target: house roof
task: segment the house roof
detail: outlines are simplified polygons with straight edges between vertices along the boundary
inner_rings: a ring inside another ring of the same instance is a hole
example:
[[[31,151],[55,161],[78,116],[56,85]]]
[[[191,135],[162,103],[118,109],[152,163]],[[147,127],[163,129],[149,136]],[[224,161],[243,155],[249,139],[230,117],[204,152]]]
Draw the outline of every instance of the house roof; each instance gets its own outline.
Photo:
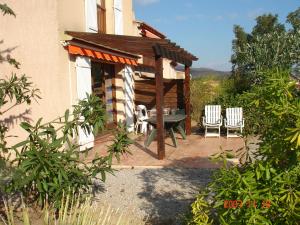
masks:
[[[138,29],[142,30],[141,31],[141,34],[144,36],[146,36],[146,31],[148,31],[160,38],[163,39],[167,38],[166,37],[165,35],[150,25],[144,22],[140,21],[137,21],[135,22],[139,24]]]
[[[176,44],[167,39],[161,39],[142,37],[131,36],[121,35],[105,34],[95,33],[82,32],[66,31],[65,33],[73,37],[72,41],[91,44],[89,45],[97,46],[126,54],[137,57],[137,55],[142,55],[144,59],[143,64],[147,65],[145,58],[149,60],[148,61],[160,56],[188,66],[192,66],[192,61],[198,60],[198,58]],[[153,62],[148,64],[153,66]]]

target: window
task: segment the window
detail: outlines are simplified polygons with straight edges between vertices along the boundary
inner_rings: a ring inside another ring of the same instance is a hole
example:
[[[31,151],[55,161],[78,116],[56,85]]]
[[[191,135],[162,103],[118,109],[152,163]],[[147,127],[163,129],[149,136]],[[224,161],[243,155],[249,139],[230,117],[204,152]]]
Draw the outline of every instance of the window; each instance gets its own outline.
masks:
[[[105,0],[101,0],[101,4],[99,5],[97,5],[97,12],[98,28],[98,32],[101,33],[106,33],[106,13],[105,4]]]

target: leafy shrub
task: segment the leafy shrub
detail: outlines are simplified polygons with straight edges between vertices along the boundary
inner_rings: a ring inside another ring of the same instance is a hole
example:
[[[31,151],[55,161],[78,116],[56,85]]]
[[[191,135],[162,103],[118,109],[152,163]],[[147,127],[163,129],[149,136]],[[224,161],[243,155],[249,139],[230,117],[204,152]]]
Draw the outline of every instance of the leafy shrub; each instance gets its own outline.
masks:
[[[115,133],[115,137],[111,146],[109,146],[108,151],[110,154],[114,154],[118,161],[119,159],[120,161],[120,156],[124,154],[131,154],[131,153],[128,148],[133,142],[132,141],[129,137],[128,134],[127,130],[125,125],[119,122],[118,127]]]
[[[58,206],[63,193],[67,193],[70,189],[75,190],[75,193],[84,192],[88,192],[93,178],[97,178],[97,174],[101,173],[101,180],[105,181],[105,173],[112,173],[111,164],[113,156],[119,157],[123,153],[128,151],[128,146],[130,142],[127,136],[124,128],[120,127],[116,136],[115,142],[109,149],[109,154],[104,157],[96,157],[90,164],[86,164],[80,156],[78,149],[78,145],[74,138],[78,132],[79,127],[89,133],[103,127],[105,115],[105,111],[101,105],[98,97],[92,95],[81,101],[75,107],[71,115],[67,109],[64,116],[52,121],[53,122],[42,124],[42,118],[33,126],[24,121],[21,125],[29,134],[28,139],[12,147],[16,152],[17,156],[13,163],[17,165],[13,173],[11,180],[7,186],[7,192],[21,191],[27,199],[38,200],[41,205],[45,200]]]
[[[210,212],[210,207],[206,200],[205,199],[206,193],[202,193],[197,196],[197,200],[193,203],[192,202],[191,208],[192,208],[190,213],[185,216],[185,218],[183,218],[183,221],[188,225],[212,225],[213,221],[213,220],[209,218]]]
[[[207,195],[199,195],[193,206],[200,204],[207,204],[212,210],[207,214],[217,224],[297,224],[300,220],[300,116],[300,101],[299,94],[295,86],[295,82],[291,81],[289,77],[289,72],[281,71],[270,71],[265,74],[266,78],[262,84],[241,95],[238,99],[245,104],[247,113],[247,118],[253,126],[248,128],[248,133],[257,132],[260,134],[259,150],[251,157],[247,157],[247,161],[243,164],[239,166],[228,167],[226,166],[215,173],[212,181],[206,189]],[[226,207],[226,200],[236,200],[241,202],[234,207]],[[203,211],[195,211],[194,209],[192,220],[196,220]],[[206,203],[202,203],[205,196]]]
[[[40,99],[39,93],[39,89],[34,88],[33,85],[25,75],[18,77],[14,73],[10,78],[6,79],[0,79],[0,116],[6,113],[15,107],[22,104],[26,104],[28,105],[32,103],[30,101]],[[9,149],[7,147],[7,139],[12,137],[6,135],[8,128],[4,122],[0,120],[0,160],[6,158]]]

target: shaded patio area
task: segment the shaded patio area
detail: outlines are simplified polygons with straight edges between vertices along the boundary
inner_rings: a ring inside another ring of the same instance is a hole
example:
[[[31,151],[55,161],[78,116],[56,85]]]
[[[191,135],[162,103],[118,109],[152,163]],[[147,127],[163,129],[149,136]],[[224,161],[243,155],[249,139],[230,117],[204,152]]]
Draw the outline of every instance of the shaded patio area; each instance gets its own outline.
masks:
[[[131,135],[134,142],[130,147],[131,155],[130,154],[122,156],[119,163],[115,160],[113,160],[113,166],[116,168],[130,168],[134,167],[141,168],[154,168],[171,167],[194,168],[218,168],[221,164],[213,162],[209,159],[210,156],[223,150],[233,150],[235,151],[244,146],[243,138],[228,138],[224,137],[218,138],[204,138],[204,136],[194,132],[184,141],[179,134],[176,134],[178,142],[178,147],[176,148],[173,146],[171,138],[166,138],[165,143],[166,157],[162,160],[158,160],[157,153],[157,142],[153,141],[149,147],[145,147],[144,142],[146,137],[142,135]],[[107,135],[108,136],[96,139],[95,146],[92,150],[88,152],[87,160],[92,160],[95,154],[102,156],[106,155],[107,146],[109,146],[112,142],[113,136]]]
[[[191,115],[190,92],[190,68],[193,62],[198,60],[198,58],[168,39],[162,39],[133,36],[105,34],[84,32],[65,31],[65,34],[69,35],[72,39],[67,41],[68,43],[66,47],[70,54],[86,56],[100,60],[104,60],[116,63],[123,63],[133,66],[143,67],[146,71],[150,71],[154,74],[155,82],[155,99],[156,117],[155,115],[156,124],[155,128],[156,130],[157,144],[156,146],[158,159],[163,160],[166,156],[166,145],[164,133],[165,128],[164,119],[164,108],[165,104],[164,93],[164,69],[168,68],[163,64],[167,65],[171,63],[174,65],[181,64],[184,66],[184,94],[183,98],[184,102],[185,120],[185,129],[186,135],[191,135]],[[115,100],[115,106],[113,106],[112,114],[114,115],[113,121],[116,125],[118,120],[117,115],[117,105]],[[126,60],[126,57],[117,57],[120,52],[131,57]],[[116,89],[116,84],[115,79],[112,79],[112,83],[113,89]],[[116,92],[112,92],[113,99],[116,99]],[[129,118],[133,115],[125,115]],[[171,61],[166,63],[166,59]],[[133,112],[130,108],[130,112],[133,113]]]

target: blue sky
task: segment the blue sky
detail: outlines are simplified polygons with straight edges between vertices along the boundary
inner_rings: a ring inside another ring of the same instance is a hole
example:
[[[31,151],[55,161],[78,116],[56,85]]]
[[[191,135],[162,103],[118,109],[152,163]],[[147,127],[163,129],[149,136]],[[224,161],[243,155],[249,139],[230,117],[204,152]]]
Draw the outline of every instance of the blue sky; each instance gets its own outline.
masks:
[[[134,7],[136,19],[144,21],[148,23],[166,35],[170,39],[200,58],[193,66],[198,67],[207,67],[222,70],[230,70],[231,66],[229,62],[231,54],[231,45],[233,37],[233,25],[238,24],[245,28],[246,31],[250,31],[255,23],[255,18],[259,15],[266,13],[278,14],[280,22],[285,22],[288,13],[297,9],[300,5],[300,0],[134,0]]]

